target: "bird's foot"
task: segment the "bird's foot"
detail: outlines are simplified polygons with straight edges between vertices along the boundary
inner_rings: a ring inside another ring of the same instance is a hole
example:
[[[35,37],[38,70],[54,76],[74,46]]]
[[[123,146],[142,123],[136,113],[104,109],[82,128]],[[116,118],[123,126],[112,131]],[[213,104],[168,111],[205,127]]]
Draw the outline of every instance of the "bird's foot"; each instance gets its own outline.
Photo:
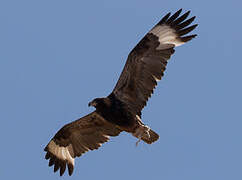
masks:
[[[143,125],[141,125],[136,129],[134,133],[131,134],[139,139],[138,140],[136,143],[136,146],[138,146],[138,144],[141,140],[143,136],[144,138],[145,136],[149,138],[150,138],[150,132],[149,134],[150,129],[151,128],[147,126],[142,124]]]

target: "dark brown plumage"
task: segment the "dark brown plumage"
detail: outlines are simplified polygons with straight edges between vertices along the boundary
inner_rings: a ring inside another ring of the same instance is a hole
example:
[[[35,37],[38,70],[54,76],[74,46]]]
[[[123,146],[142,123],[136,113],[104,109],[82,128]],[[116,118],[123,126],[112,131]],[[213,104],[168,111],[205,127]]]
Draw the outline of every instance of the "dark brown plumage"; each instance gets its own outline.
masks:
[[[73,172],[74,166],[74,158],[80,156],[89,150],[97,149],[104,143],[108,141],[110,136],[118,136],[120,132],[125,131],[149,144],[159,139],[159,135],[152,130],[141,121],[141,112],[152,93],[157,83],[162,77],[166,68],[167,62],[174,51],[174,47],[181,45],[195,37],[196,35],[185,35],[194,30],[197,24],[189,26],[193,21],[195,17],[186,20],[190,11],[180,16],[181,9],[171,16],[170,13],[163,17],[160,22],[149,31],[130,53],[120,77],[112,93],[108,96],[104,98],[97,98],[90,102],[88,106],[94,106],[97,110],[67,125],[60,129],[45,148],[46,154],[46,159],[49,159],[49,166],[54,165],[54,173],[60,169],[60,174],[62,177],[67,165],[70,176]]]

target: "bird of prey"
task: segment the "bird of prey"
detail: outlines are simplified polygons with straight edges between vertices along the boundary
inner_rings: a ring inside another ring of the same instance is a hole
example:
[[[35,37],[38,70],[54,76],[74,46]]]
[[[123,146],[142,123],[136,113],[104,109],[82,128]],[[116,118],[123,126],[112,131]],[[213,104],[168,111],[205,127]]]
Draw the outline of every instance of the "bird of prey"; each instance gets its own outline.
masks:
[[[79,119],[64,126],[58,131],[45,148],[46,154],[45,158],[49,160],[49,166],[54,165],[54,172],[60,169],[60,177],[65,172],[66,166],[70,175],[72,175],[74,168],[74,159],[80,156],[84,153],[90,150],[98,149],[101,145],[109,140],[110,136],[118,136],[123,131],[130,133],[140,141],[141,140],[148,144],[155,142],[160,136],[141,121],[141,112],[147,102],[158,82],[162,77],[169,59],[174,52],[174,48],[187,42],[196,37],[196,34],[188,35],[198,24],[188,26],[194,21],[195,16],[188,19],[189,11],[180,16],[182,8],[172,15],[169,13],[162,18],[140,41],[129,54],[125,66],[113,91],[106,97],[93,99],[88,105],[96,108],[95,111]]]

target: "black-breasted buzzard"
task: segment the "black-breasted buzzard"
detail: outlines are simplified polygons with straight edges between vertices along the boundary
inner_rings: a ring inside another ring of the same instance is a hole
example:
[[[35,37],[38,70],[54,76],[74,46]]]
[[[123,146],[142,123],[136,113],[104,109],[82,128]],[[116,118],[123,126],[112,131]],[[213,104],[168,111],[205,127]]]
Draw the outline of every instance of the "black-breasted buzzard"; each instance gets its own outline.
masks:
[[[120,132],[125,131],[131,133],[140,140],[150,144],[159,139],[159,135],[152,130],[141,121],[141,112],[152,93],[157,83],[161,79],[166,68],[167,62],[174,52],[174,47],[181,45],[195,37],[197,35],[186,35],[190,32],[198,25],[189,26],[195,18],[195,16],[187,20],[190,11],[180,16],[181,9],[171,16],[169,13],[161,19],[159,23],[152,28],[130,53],[120,77],[114,89],[110,95],[104,98],[97,98],[90,102],[88,106],[94,106],[97,110],[61,128],[51,140],[45,148],[46,154],[46,159],[49,159],[49,166],[54,165],[54,173],[60,168],[60,175],[64,174],[67,165],[70,176],[73,172],[74,166],[74,158],[80,156],[84,153],[90,150],[98,149],[103,143],[108,141],[110,136],[118,136]]]

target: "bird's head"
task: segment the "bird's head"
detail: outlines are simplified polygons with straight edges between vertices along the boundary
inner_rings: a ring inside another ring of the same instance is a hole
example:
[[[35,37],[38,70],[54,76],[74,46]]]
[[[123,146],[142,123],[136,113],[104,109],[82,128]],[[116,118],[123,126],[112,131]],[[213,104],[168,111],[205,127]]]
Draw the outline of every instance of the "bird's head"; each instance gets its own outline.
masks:
[[[92,106],[96,108],[98,106],[103,103],[103,98],[95,98],[95,99],[88,103],[89,108],[91,106]]]

